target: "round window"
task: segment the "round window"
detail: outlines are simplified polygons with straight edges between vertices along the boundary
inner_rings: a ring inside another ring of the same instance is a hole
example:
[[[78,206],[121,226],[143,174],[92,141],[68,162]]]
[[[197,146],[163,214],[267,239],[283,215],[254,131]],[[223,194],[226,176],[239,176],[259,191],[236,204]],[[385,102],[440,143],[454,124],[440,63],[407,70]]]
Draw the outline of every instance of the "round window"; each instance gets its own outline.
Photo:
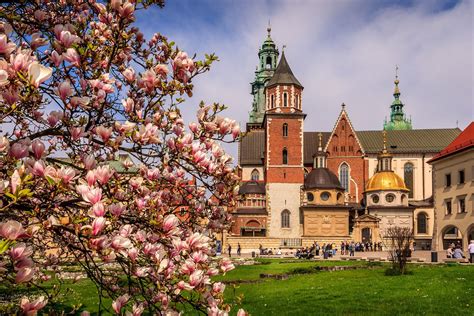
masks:
[[[314,195],[312,193],[308,192],[307,195],[308,202],[309,201],[313,201],[314,199]]]
[[[379,201],[379,196],[377,195],[372,195],[371,198],[372,198],[372,202],[374,203],[378,203]]]
[[[395,200],[395,196],[392,194],[388,194],[386,197],[386,201],[390,203],[394,201]]]
[[[328,200],[330,196],[329,192],[323,192],[322,194],[321,192],[320,198],[321,196],[321,200],[326,201]]]

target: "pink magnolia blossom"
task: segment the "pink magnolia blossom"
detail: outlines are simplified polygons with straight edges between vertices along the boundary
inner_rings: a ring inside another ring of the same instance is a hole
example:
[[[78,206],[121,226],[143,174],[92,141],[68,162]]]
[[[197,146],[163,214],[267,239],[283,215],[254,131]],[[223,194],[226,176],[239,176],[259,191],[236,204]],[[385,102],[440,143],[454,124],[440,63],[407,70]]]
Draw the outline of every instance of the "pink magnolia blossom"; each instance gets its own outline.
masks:
[[[4,55],[8,56],[14,51],[16,47],[15,43],[11,42],[9,42],[7,37],[5,34],[1,34],[0,37],[0,54],[4,54]]]
[[[237,313],[237,316],[246,316],[248,315],[245,311],[244,309],[239,309]]]
[[[7,71],[6,71],[2,69],[0,71],[0,87],[8,84],[9,82],[8,78],[9,78]]]
[[[39,85],[47,80],[51,77],[52,73],[52,69],[48,67],[46,67],[42,65],[37,62],[33,62],[29,65],[28,70],[28,75],[30,79],[31,84],[36,87],[39,87]]]
[[[99,188],[88,188],[82,193],[82,198],[87,202],[93,205],[101,201],[102,197],[102,190]]]
[[[38,48],[38,47],[46,45],[48,41],[47,40],[46,38],[41,37],[41,34],[39,33],[33,33],[32,36],[30,44],[31,48],[34,49]]]
[[[33,253],[33,249],[29,246],[28,246],[24,243],[16,243],[15,246],[10,249],[10,257],[15,261],[19,261],[25,258],[26,257],[30,257]]]
[[[84,132],[84,127],[70,127],[69,129],[72,139],[76,141],[77,140],[78,140],[85,135]]]
[[[130,297],[128,294],[124,294],[116,299],[117,300],[113,301],[112,306],[113,310],[118,314],[120,314],[122,309],[127,303]]]
[[[96,167],[96,162],[95,158],[93,154],[89,154],[91,155],[85,155],[83,158],[84,167],[86,170],[90,170]]]
[[[64,101],[70,96],[71,96],[73,91],[69,81],[64,81],[60,83],[57,90],[58,92],[59,97]]]
[[[163,229],[166,233],[173,234],[171,233],[175,233],[178,231],[176,229],[179,224],[179,219],[173,214],[169,214],[171,215],[167,215],[163,222]]]
[[[103,203],[101,202],[97,202],[99,203],[94,204],[91,209],[94,216],[97,217],[102,217],[105,215],[106,211],[106,209]]]
[[[27,316],[36,316],[38,311],[45,307],[48,302],[48,300],[43,296],[39,296],[36,300],[32,301],[25,297],[21,299],[20,306],[22,310],[23,313]]]
[[[80,39],[78,36],[71,34],[72,33],[66,30],[62,30],[59,36],[59,41],[67,48],[76,43],[80,41]]]
[[[221,260],[220,265],[221,270],[225,273],[226,272],[234,269],[235,267],[230,259],[226,258],[225,258]]]
[[[28,146],[22,143],[18,142],[12,145],[10,149],[10,155],[13,157],[17,159],[20,159],[28,156]]]
[[[105,142],[107,142],[109,139],[112,133],[112,128],[107,128],[103,126],[99,126],[95,128],[95,133]]]
[[[16,169],[11,177],[11,181],[10,182],[12,193],[15,194],[17,190],[17,189],[21,184],[22,183],[21,178],[17,170]]]
[[[45,169],[46,167],[44,161],[40,160],[37,161],[36,160],[31,170],[32,174],[39,177],[43,177],[45,173]]]
[[[53,51],[50,56],[51,61],[53,62],[56,67],[59,67],[63,60],[63,56],[59,54],[58,53],[57,51]]]
[[[8,140],[5,136],[1,136],[3,137],[0,137],[0,152],[4,152],[8,151],[8,150],[10,146],[10,144]]]
[[[34,156],[37,160],[41,159],[42,156],[45,150],[45,146],[42,141],[38,139],[34,139],[31,145],[31,148]]]
[[[99,234],[102,231],[106,224],[106,219],[103,217],[99,217],[95,219],[94,220],[92,224],[92,234],[95,236]]]
[[[134,69],[132,68],[128,68],[122,73],[124,77],[128,82],[132,82],[136,79],[136,75]]]
[[[34,276],[34,272],[33,268],[27,267],[22,267],[24,268],[20,268],[17,273],[15,279],[15,283],[19,284],[20,283],[25,283],[30,281]]]
[[[80,64],[80,57],[76,50],[73,48],[68,48],[65,53],[62,54],[64,60],[72,64],[73,65],[78,67]]]
[[[61,167],[57,172],[57,177],[62,180],[63,183],[66,184],[70,184],[72,180],[73,180],[75,176],[75,172],[73,168],[69,167]]]
[[[190,80],[191,75],[195,68],[194,63],[194,61],[190,58],[188,56],[185,52],[179,52],[173,61],[173,69],[175,77],[179,80],[185,83],[186,83]]]
[[[130,248],[132,245],[130,239],[124,237],[119,235],[120,236],[115,236],[112,240],[112,242],[111,247],[118,251]]]

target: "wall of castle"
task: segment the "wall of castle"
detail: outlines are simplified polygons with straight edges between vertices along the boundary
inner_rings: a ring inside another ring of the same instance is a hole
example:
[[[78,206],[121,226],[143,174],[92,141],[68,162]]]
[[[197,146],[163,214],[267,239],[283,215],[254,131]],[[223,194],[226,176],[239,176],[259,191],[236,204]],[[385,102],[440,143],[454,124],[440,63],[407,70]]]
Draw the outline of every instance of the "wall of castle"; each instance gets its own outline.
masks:
[[[300,206],[300,190],[301,184],[297,183],[267,183],[267,199],[268,225],[267,236],[278,238],[299,238],[301,235],[299,210]],[[284,210],[288,210],[290,213],[290,228],[282,228],[282,218],[281,214]]]

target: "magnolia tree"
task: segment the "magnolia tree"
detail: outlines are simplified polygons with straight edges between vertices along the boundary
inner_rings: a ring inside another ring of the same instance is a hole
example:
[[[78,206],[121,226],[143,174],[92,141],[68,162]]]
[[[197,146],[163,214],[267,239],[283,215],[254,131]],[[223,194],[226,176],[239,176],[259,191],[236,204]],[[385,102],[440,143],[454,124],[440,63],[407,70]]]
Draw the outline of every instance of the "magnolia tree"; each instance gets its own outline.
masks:
[[[212,54],[202,61],[194,60],[157,32],[148,41],[134,24],[136,12],[152,5],[163,6],[163,0],[115,0],[108,2],[89,0],[38,0],[13,2],[0,6],[0,117],[2,129],[0,139],[0,282],[14,287],[34,287],[40,295],[20,298],[15,308],[21,313],[33,315],[39,310],[52,311],[55,297],[45,282],[57,281],[65,263],[76,263],[97,286],[99,312],[110,311],[118,314],[137,315],[143,313],[173,315],[188,307],[213,315],[227,314],[231,307],[223,302],[224,284],[211,282],[211,277],[234,268],[229,260],[211,260],[214,233],[226,227],[230,217],[225,208],[234,205],[237,177],[233,172],[230,158],[221,147],[222,142],[233,142],[241,135],[235,121],[219,116],[224,107],[218,104],[198,106],[196,121],[185,124],[180,109],[185,97],[192,95],[194,77],[207,71],[216,57]],[[123,173],[109,165],[120,154],[127,154],[132,158],[123,162]],[[104,305],[104,297],[112,297],[112,305]],[[131,161],[138,167],[131,173]]]

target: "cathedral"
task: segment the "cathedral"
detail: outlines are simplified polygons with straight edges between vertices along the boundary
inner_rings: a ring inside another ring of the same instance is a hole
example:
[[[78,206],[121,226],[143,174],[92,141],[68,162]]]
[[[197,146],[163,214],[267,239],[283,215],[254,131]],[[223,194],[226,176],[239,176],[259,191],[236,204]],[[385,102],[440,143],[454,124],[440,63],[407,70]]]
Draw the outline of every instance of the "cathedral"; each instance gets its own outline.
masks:
[[[313,106],[304,102],[304,87],[292,71],[290,65],[291,57],[280,52],[272,39],[269,27],[267,37],[258,52],[259,59],[254,81],[251,85],[253,100],[246,126],[246,133],[239,145],[238,171],[241,178],[239,190],[240,199],[236,208],[232,210],[233,222],[226,239],[233,246],[239,243],[245,251],[260,246],[272,248],[299,247],[309,245],[315,241],[322,242],[360,241],[365,242],[379,242],[386,228],[392,225],[412,227],[414,231],[416,244],[419,249],[430,249],[434,222],[431,167],[427,162],[457,137],[461,131],[457,128],[445,129],[415,129],[405,114],[404,105],[400,98],[399,80],[396,75],[390,118],[384,122],[382,130],[362,130],[352,124],[347,108],[342,104],[340,112],[331,131],[323,131],[306,120],[305,107]]]

